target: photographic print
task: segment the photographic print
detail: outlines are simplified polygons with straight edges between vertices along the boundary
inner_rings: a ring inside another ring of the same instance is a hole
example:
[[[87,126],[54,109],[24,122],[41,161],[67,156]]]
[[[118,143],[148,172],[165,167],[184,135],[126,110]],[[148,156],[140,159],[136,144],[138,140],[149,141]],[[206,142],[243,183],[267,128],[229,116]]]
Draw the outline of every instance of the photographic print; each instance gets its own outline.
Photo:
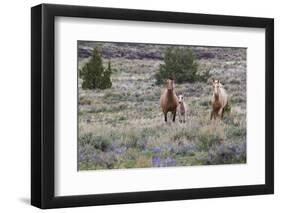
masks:
[[[77,41],[78,73],[78,141],[77,161],[79,171],[117,169],[170,167],[231,164],[241,164],[246,163],[246,130],[247,100],[246,91],[247,83],[246,79],[247,69],[247,48],[241,47],[224,47],[131,43],[106,42],[94,41]]]
[[[66,5],[40,4],[31,8],[31,204],[42,209],[115,204],[135,203],[270,194],[274,194],[274,19],[270,18],[191,13]]]

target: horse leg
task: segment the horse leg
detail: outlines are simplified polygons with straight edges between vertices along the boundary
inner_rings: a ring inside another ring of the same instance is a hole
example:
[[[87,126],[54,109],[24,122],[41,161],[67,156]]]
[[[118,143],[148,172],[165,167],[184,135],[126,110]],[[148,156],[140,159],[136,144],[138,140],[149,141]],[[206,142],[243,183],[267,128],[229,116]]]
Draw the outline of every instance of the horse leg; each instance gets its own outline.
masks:
[[[214,115],[214,111],[212,109],[210,119],[211,121]]]
[[[223,108],[222,111],[221,115],[221,119],[223,119],[225,108]]]
[[[175,122],[176,114],[176,112],[173,112],[173,122]]]
[[[184,114],[183,117],[183,123],[187,122],[186,121],[186,114]]]
[[[167,112],[164,112],[164,119],[166,123],[167,121]]]
[[[219,116],[222,120],[223,116],[223,108],[221,108],[218,113]]]
[[[213,111],[213,116],[214,120],[216,120],[218,113],[217,115],[218,112],[216,110],[214,113]]]

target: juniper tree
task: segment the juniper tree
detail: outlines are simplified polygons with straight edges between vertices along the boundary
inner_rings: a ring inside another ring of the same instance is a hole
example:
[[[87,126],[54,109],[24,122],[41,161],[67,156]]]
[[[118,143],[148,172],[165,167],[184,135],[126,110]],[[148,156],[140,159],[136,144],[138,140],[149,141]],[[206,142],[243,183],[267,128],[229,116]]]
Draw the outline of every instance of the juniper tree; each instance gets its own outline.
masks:
[[[111,65],[109,65],[110,67],[109,66],[110,71],[108,71],[104,69],[101,55],[99,50],[97,47],[93,49],[92,55],[90,59],[83,67],[80,72],[80,76],[83,80],[82,87],[84,89],[97,89],[97,88],[101,89],[110,88],[112,84],[110,79],[111,73]]]
[[[111,88],[112,84],[110,77],[112,72],[111,69],[111,63],[109,60],[107,69],[105,69],[102,77],[102,83],[100,88],[102,89]]]
[[[164,58],[164,64],[161,64],[158,71],[155,76],[156,78],[156,83],[159,84],[166,82],[166,79],[173,77],[177,83],[189,82],[193,82],[197,80],[199,80],[197,74],[197,70],[198,66],[196,62],[196,58],[192,51],[193,50],[191,50],[187,48],[167,48]]]

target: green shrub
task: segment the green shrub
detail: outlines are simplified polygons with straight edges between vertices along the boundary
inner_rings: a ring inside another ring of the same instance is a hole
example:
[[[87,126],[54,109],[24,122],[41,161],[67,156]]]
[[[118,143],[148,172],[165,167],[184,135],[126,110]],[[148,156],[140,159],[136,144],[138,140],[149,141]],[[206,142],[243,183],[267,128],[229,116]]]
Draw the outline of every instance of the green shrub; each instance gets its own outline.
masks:
[[[228,82],[231,84],[235,84],[240,85],[240,83],[241,85],[240,80],[234,79],[232,79]]]
[[[229,129],[228,131],[228,135],[234,137],[241,137],[246,136],[246,128],[244,127],[237,126],[239,127],[234,127]]]
[[[109,66],[105,69],[103,66],[103,64],[100,52],[99,52],[98,48],[94,48],[90,60],[84,65],[80,71],[80,76],[83,80],[82,87],[84,89],[102,89],[111,88],[112,85],[110,77],[112,72],[111,69],[111,64],[109,60],[108,65]]]
[[[246,145],[245,143],[241,143],[235,144],[236,143],[233,143],[229,144],[223,144],[215,146],[214,146],[209,150],[208,155],[208,160],[205,162],[203,163],[208,164],[214,165],[221,164],[229,164],[242,163],[246,163]]]
[[[102,77],[102,81],[100,85],[100,89],[102,89],[111,88],[112,84],[110,77],[112,73],[111,68],[111,63],[109,60],[107,69],[105,69],[105,70]]]
[[[139,135],[135,130],[132,129],[128,131],[126,137],[125,135],[126,139],[127,147],[129,147],[136,148],[137,146],[138,141],[140,136]]]
[[[86,134],[82,135],[79,138],[79,144],[81,147],[85,147],[88,146],[97,150],[106,151],[107,151],[112,148],[111,140],[109,137],[103,136],[95,136],[91,133]]]
[[[159,70],[158,71],[155,76],[156,80],[156,83],[159,84],[165,83],[166,79],[171,78],[175,78],[175,83],[194,82],[201,79],[197,72],[198,68],[198,64],[196,62],[196,58],[194,54],[193,55],[193,51],[187,48],[167,48],[164,58],[164,64],[160,64]]]
[[[185,140],[189,140],[194,138],[194,132],[193,132],[190,130],[182,129],[174,133],[172,137],[171,136],[172,141],[178,141]]]
[[[94,145],[95,149],[98,149],[104,152],[109,150],[111,147],[111,142],[109,137],[103,136],[98,136],[94,138]]]
[[[79,100],[79,104],[82,105],[91,105],[91,100],[90,100],[85,97],[80,97]]]
[[[219,144],[221,140],[220,136],[216,133],[206,132],[202,132],[202,134],[198,136],[198,140],[199,140],[198,146],[199,150],[203,151],[207,151],[214,145],[215,145]]]

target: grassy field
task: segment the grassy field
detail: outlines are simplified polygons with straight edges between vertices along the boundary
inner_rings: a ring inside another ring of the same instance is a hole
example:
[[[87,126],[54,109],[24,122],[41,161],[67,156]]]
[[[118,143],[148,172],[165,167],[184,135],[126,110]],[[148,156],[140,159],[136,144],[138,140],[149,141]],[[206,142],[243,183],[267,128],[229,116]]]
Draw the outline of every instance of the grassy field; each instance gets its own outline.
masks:
[[[146,46],[108,44],[100,45],[103,49],[103,61],[105,65],[110,58],[113,70],[112,79],[112,88],[103,90],[84,90],[79,86],[79,120],[78,161],[79,170],[134,168],[180,166],[229,164],[246,163],[246,48],[225,48],[191,47],[197,55],[200,73],[210,69],[212,77],[220,79],[229,96],[230,109],[222,121],[210,121],[211,106],[210,102],[212,91],[211,84],[207,82],[202,82],[179,84],[175,84],[176,94],[184,94],[188,110],[187,123],[179,123],[178,118],[174,124],[169,116],[166,124],[159,104],[160,95],[165,86],[156,86],[154,76],[159,66],[163,61],[163,53],[166,47],[158,45],[157,47],[149,48],[154,53],[149,52]],[[79,60],[79,68],[88,60],[87,49],[91,49],[96,43],[80,43],[79,50],[83,53]],[[138,54],[143,51],[148,54]],[[78,84],[81,85],[81,78]]]

